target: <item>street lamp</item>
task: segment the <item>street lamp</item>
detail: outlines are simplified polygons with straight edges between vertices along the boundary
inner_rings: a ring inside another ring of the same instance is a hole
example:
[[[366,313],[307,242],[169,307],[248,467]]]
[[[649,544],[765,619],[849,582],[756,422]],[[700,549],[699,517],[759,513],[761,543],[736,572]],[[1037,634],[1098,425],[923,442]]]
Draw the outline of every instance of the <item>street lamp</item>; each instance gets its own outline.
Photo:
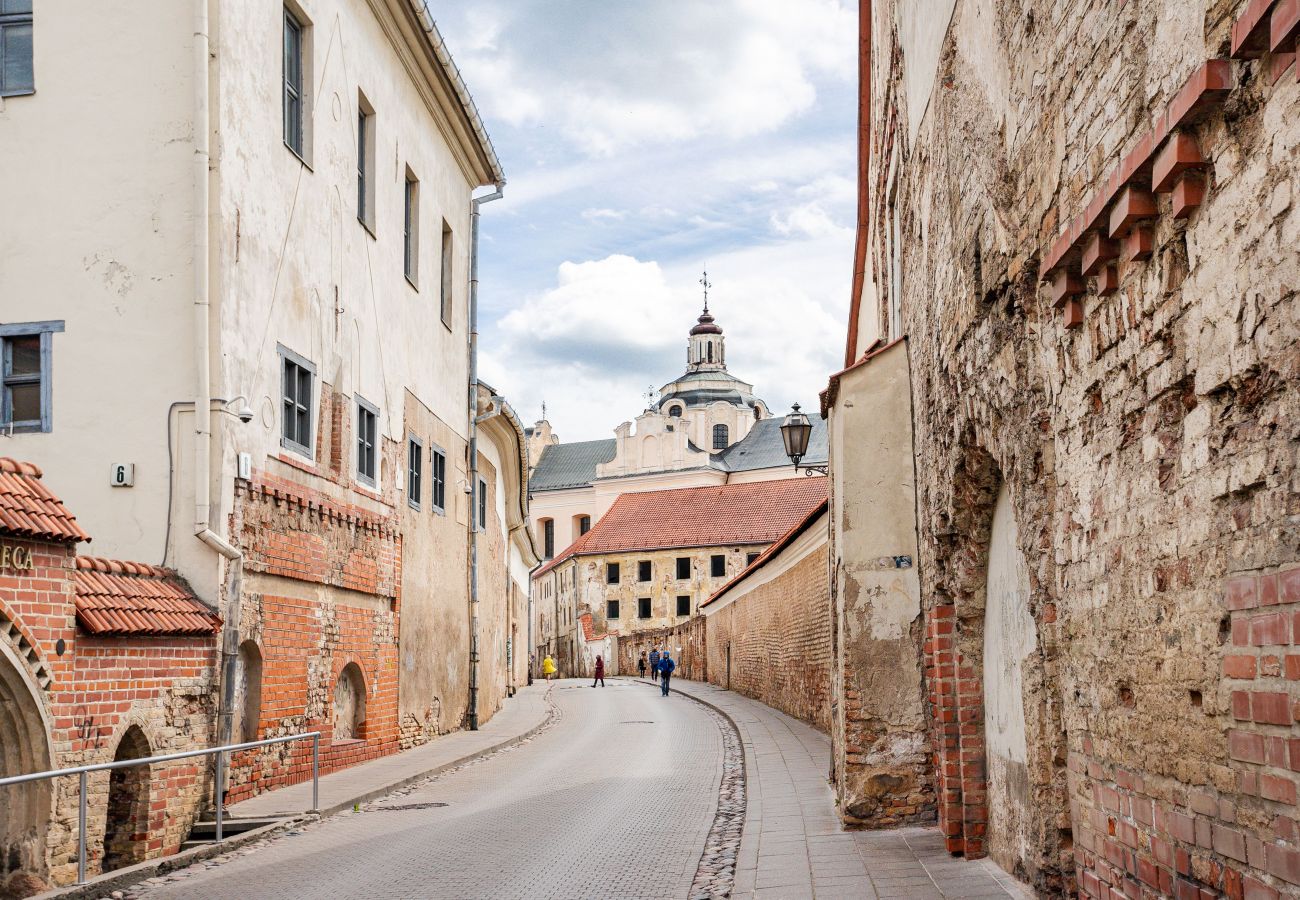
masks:
[[[827,475],[829,466],[801,466],[800,461],[806,455],[812,430],[812,426],[807,416],[801,412],[800,404],[794,403],[791,412],[786,416],[780,428],[786,452],[796,470],[803,469],[806,476],[816,473]]]

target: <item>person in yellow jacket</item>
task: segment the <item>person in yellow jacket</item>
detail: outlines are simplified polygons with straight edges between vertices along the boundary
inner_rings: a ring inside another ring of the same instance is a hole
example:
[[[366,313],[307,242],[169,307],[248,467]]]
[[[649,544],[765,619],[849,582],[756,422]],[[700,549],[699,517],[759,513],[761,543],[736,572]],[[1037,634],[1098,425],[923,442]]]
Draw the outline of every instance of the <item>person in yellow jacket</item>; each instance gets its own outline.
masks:
[[[542,672],[548,681],[550,681],[552,676],[557,672],[555,661],[548,653],[543,660],[542,668]]]

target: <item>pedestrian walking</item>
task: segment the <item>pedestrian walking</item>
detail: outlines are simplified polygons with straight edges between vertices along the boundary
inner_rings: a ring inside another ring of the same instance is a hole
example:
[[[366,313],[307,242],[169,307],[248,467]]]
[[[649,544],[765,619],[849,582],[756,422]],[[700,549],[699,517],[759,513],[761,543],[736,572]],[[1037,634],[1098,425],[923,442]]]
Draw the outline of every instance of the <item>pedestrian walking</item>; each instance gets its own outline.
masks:
[[[651,650],[649,656],[649,665],[651,672],[651,677],[657,682],[659,678],[659,664],[661,655],[657,647]]]
[[[660,683],[662,696],[669,697],[669,686],[672,675],[675,670],[676,664],[666,649],[659,662]]]
[[[548,652],[543,661],[542,668],[542,672],[548,682],[557,671],[555,662]]]
[[[645,677],[647,665],[646,656],[644,650],[638,660],[638,667],[639,675],[641,678]]]
[[[596,683],[599,680],[601,688],[605,686],[604,679],[604,673],[605,669],[604,665],[603,656],[597,655],[595,663],[595,675],[592,686],[595,689]]]

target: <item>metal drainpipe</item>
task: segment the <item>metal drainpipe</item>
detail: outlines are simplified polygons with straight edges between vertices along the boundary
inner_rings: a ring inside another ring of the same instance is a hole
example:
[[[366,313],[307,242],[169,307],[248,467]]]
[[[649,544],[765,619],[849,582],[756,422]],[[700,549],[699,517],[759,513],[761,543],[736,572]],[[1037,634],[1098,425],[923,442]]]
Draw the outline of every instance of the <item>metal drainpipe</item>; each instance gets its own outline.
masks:
[[[477,435],[478,427],[477,404],[478,378],[478,273],[479,211],[482,204],[500,199],[503,195],[504,181],[499,181],[491,193],[471,200],[471,235],[469,317],[469,336],[470,377],[468,386],[470,507],[469,514],[470,602],[470,684],[468,716],[470,730],[478,730],[479,599],[478,580],[478,486]]]

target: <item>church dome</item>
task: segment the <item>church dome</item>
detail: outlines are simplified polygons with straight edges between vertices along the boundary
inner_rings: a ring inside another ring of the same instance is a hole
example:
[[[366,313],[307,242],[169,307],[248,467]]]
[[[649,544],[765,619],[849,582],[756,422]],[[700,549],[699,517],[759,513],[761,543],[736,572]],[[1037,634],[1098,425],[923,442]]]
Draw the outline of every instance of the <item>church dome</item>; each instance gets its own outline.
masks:
[[[703,313],[698,319],[698,324],[691,329],[689,333],[692,336],[704,334],[722,334],[722,329],[716,324],[713,316],[709,314],[707,306]]]

